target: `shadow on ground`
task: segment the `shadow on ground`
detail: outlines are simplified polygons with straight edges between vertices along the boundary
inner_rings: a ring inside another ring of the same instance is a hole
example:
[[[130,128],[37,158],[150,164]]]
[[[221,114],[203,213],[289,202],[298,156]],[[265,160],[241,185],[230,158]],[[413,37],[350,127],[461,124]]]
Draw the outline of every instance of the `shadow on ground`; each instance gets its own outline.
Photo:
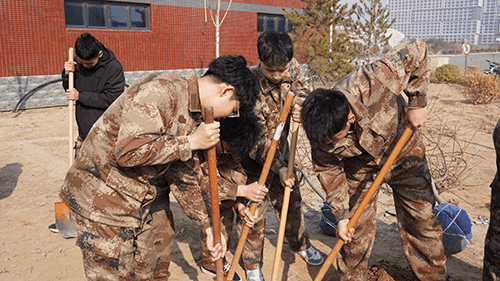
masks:
[[[0,200],[4,199],[10,196],[13,192],[17,185],[18,179],[21,174],[23,170],[22,169],[23,165],[19,163],[12,163],[8,164],[0,169]]]

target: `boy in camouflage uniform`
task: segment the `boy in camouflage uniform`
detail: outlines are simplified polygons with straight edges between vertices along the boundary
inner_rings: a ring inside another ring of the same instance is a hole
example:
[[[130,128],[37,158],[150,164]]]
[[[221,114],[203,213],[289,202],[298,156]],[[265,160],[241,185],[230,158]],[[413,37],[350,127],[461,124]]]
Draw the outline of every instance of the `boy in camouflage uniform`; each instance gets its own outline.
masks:
[[[199,80],[193,72],[184,77],[166,73],[151,74],[140,79],[115,101],[93,126],[67,175],[60,193],[61,200],[68,205],[75,220],[78,233],[77,244],[82,250],[85,272],[88,280],[135,280],[168,279],[168,269],[174,234],[172,215],[169,206],[169,192],[172,191],[183,211],[206,233],[212,257],[216,260],[225,254],[225,243],[213,245],[213,237],[209,219],[199,185],[199,160],[193,152],[213,147],[219,140],[219,123],[207,124],[202,122],[202,108],[207,105],[213,105],[215,119],[224,118],[239,108],[243,110],[253,110],[258,93],[257,81],[248,68],[246,60],[241,56],[224,56],[216,59],[209,64],[209,69]]]
[[[493,132],[493,139],[495,147],[497,159],[496,161],[497,171],[495,178],[490,186],[492,190],[491,191],[490,219],[490,223],[488,229],[485,240],[483,267],[483,280],[488,281],[496,281],[500,280],[500,176],[498,172],[500,169],[500,120],[499,120]]]
[[[256,104],[255,111],[264,129],[264,136],[250,155],[242,160],[242,164],[248,177],[247,183],[258,181],[267,153],[272,141],[273,135],[279,123],[279,118],[288,92],[293,92],[295,96],[294,104],[296,111],[309,91],[305,78],[301,72],[299,63],[293,58],[293,42],[286,33],[279,33],[272,31],[267,31],[260,35],[257,44],[260,62],[257,67],[253,70],[259,80],[262,92],[260,99]],[[261,271],[265,221],[265,211],[268,205],[269,197],[278,218],[280,218],[284,193],[283,180],[279,176],[281,171],[286,171],[288,158],[288,143],[287,138],[289,131],[290,119],[289,117],[280,137],[279,143],[267,181],[269,188],[268,197],[258,204],[259,217],[254,227],[249,232],[242,255],[248,279],[252,281],[264,280]],[[290,196],[290,203],[285,234],[290,249],[312,265],[319,265],[323,263],[323,258],[320,253],[311,246],[304,224],[301,193],[296,185]],[[243,222],[238,227],[241,234]]]
[[[430,174],[425,156],[425,147],[418,129],[427,119],[426,100],[430,74],[427,47],[421,39],[415,39],[398,45],[376,62],[359,68],[339,81],[332,90],[320,89],[311,93],[304,101],[301,112],[302,124],[311,143],[313,160],[318,177],[327,195],[327,200],[338,222],[337,236],[346,241],[337,260],[337,267],[342,280],[367,280],[368,263],[375,237],[377,192],[368,205],[354,228],[346,235],[347,222],[365,196],[373,181],[407,125],[415,130],[383,180],[392,187],[401,239],[406,257],[413,272],[419,280],[446,280],[445,255],[442,242],[442,228],[433,211],[435,201],[432,191]],[[408,98],[408,108],[401,94],[403,91]]]

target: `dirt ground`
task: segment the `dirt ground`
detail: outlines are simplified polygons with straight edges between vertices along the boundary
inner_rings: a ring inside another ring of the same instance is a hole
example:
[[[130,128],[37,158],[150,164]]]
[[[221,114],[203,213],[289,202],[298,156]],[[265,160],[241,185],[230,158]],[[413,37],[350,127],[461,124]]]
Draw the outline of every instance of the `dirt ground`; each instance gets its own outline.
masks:
[[[52,233],[47,228],[54,220],[54,202],[58,201],[57,194],[68,168],[68,118],[66,106],[52,108],[34,109],[13,113],[0,111],[0,209],[2,214],[0,221],[0,280],[85,280],[80,249],[75,244],[75,239],[64,239],[61,235]],[[458,86],[432,84],[429,96],[429,118],[425,130],[429,145],[428,155],[435,179],[443,176],[445,169],[449,172],[446,179],[438,184],[443,199],[465,209],[473,221],[473,237],[466,250],[447,259],[447,269],[452,280],[481,280],[484,239],[488,225],[490,194],[489,185],[495,174],[495,155],[491,134],[500,114],[500,107],[498,103],[487,105],[472,105],[465,102]],[[402,249],[390,189],[383,185],[379,194],[376,242],[369,262],[372,267],[370,280],[411,280],[411,273]],[[172,274],[171,280],[214,280],[199,270],[200,257],[198,229],[183,213],[174,199],[172,205],[177,230],[170,270]],[[319,211],[323,201],[307,184],[301,187],[304,199],[306,224],[313,245],[327,256],[337,239],[323,234],[317,225],[321,217]],[[314,280],[320,267],[310,266],[292,254],[285,242],[283,249],[279,280]],[[268,208],[263,271],[266,279],[270,281],[279,224],[272,210]],[[338,280],[338,274],[332,265],[323,280]],[[231,261],[235,246],[233,242],[227,257]],[[239,267],[237,271],[243,277],[243,270]],[[439,152],[435,145],[443,151],[445,158]]]

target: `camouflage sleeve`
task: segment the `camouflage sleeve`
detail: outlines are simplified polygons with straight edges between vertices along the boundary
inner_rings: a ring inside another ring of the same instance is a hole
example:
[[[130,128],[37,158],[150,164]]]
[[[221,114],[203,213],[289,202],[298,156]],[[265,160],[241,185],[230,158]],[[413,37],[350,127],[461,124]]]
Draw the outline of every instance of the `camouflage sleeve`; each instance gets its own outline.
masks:
[[[233,158],[231,154],[221,154],[217,156],[217,180],[219,200],[236,200],[237,196],[238,185],[242,185],[246,183],[246,175],[241,165],[238,161]],[[203,174],[200,185],[203,191],[209,194],[210,190],[210,184],[208,168],[208,161],[203,161],[201,165]]]
[[[118,134],[115,154],[118,165],[123,167],[144,166],[170,163],[176,160],[186,161],[191,158],[191,150],[187,136],[175,136],[167,134],[168,123],[174,115],[177,102],[176,96],[170,92],[165,93],[165,87],[159,84],[159,80],[154,80],[149,83],[143,85],[135,90],[140,91],[130,103],[127,103],[123,109],[121,126]]]
[[[294,100],[294,104],[302,105],[305,99],[310,92],[309,83],[306,78],[302,72],[300,65],[296,59],[294,58],[292,62],[289,70],[293,81],[292,84],[292,91],[294,92],[295,96]]]
[[[203,199],[202,192],[199,183],[199,169],[193,169],[193,167],[199,167],[196,160],[192,159],[188,161],[177,161],[172,164],[165,176],[168,182],[173,195],[184,212],[191,220],[203,230],[208,229],[211,225],[206,205]]]
[[[426,93],[427,95],[430,79],[430,69],[427,46],[421,39],[414,39],[400,44],[388,52],[380,61],[386,64],[399,79],[403,80],[403,91],[408,97],[408,102],[409,108],[421,108],[427,105]]]
[[[223,200],[236,200],[237,194],[238,185],[242,185],[246,184],[247,177],[241,164],[241,163],[230,154],[221,154],[218,158],[218,169],[221,176],[220,178],[219,191],[222,193],[218,196]]]
[[[427,98],[426,96],[429,88],[430,78],[431,73],[429,66],[429,60],[427,56],[427,46],[423,43],[420,48],[416,48],[416,52],[414,52],[415,60],[417,61],[412,69],[412,74],[409,81],[407,86],[404,92],[408,97],[408,104],[409,108],[421,108],[427,106]]]
[[[349,190],[346,177],[343,167],[343,162],[337,159],[330,150],[328,145],[318,144],[311,144],[313,164],[319,180],[326,194],[326,199],[332,211],[332,214],[339,220],[348,218],[349,219],[351,215],[349,211]]]
[[[268,136],[274,132],[269,132],[267,125],[263,107],[262,100],[257,100],[255,106],[254,111],[259,120],[258,122],[261,126],[263,130],[262,135],[258,142],[250,152],[249,154],[250,158],[262,165],[264,164],[266,155],[265,151],[270,147],[271,143],[271,138]]]

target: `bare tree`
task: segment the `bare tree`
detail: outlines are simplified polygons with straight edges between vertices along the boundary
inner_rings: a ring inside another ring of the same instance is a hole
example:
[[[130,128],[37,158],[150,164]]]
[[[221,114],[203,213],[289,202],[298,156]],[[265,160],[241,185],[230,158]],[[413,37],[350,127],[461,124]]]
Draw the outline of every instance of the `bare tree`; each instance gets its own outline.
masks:
[[[232,0],[229,1],[229,4],[225,14],[224,15],[222,19],[223,20],[220,20],[220,16],[221,2],[220,0],[210,1],[212,0],[204,0],[205,10],[205,26],[207,22],[207,4],[208,6],[208,10],[210,14],[211,18],[216,30],[215,38],[216,40],[216,57],[219,57],[220,30],[220,26],[221,26],[229,10],[232,3]],[[212,6],[214,6],[214,9],[213,7],[214,12],[212,12]],[[212,5],[210,4],[212,1]]]
[[[359,0],[359,4],[352,7],[353,12],[351,24],[347,26],[347,31],[349,34],[357,44],[355,44],[359,51],[359,58],[365,60],[370,63],[372,54],[379,54],[388,49],[390,39],[392,35],[388,35],[387,31],[392,26],[396,19],[394,17],[391,21],[388,7],[383,5],[380,0]]]

